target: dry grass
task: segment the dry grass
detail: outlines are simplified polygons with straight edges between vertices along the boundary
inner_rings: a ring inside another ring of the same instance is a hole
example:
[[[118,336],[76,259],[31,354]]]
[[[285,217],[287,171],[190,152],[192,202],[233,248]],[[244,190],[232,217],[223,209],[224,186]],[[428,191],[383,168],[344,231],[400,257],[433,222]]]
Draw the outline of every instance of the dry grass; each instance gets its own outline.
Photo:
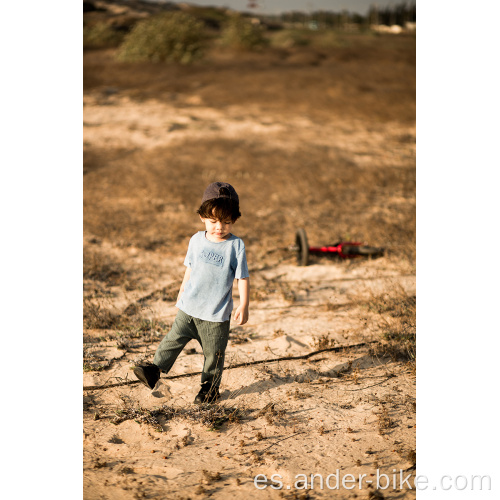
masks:
[[[323,334],[318,337],[313,337],[313,342],[310,346],[314,348],[314,350],[319,350],[334,347],[335,343],[335,339],[334,339],[330,337],[330,333],[325,333],[327,334]]]
[[[85,296],[83,307],[83,323],[85,328],[92,329],[112,329],[121,326],[121,317],[119,313],[105,307],[99,302],[86,297]]]
[[[291,245],[297,227],[307,227],[310,243],[327,244],[339,239],[356,239],[387,248],[390,254],[415,262],[415,169],[387,167],[372,168],[353,165],[348,159],[326,150],[307,146],[290,156],[284,155],[282,150],[265,145],[237,140],[219,139],[197,142],[197,155],[187,155],[185,146],[147,152],[131,152],[125,157],[119,156],[105,160],[88,158],[89,173],[84,178],[84,231],[123,246],[132,245],[147,250],[164,248],[183,254],[186,239],[200,228],[194,212],[199,204],[199,193],[207,183],[221,176],[232,179],[240,194],[243,217],[234,228],[244,237],[250,254]],[[260,231],[260,217],[254,215],[265,207],[266,233]],[[198,157],[204,157],[204,168],[200,169]],[[275,181],[282,184],[279,192],[274,191]],[[165,175],[164,165],[169,165],[169,176]],[[164,206],[158,206],[158,199],[166,200]],[[269,172],[268,164],[273,164],[273,170]],[[125,197],[128,201],[126,205],[121,202]],[[213,173],[207,178],[206,171]],[[142,176],[137,178],[139,168]]]
[[[383,405],[380,411],[377,415],[379,434],[384,435],[386,431],[392,428],[396,425],[395,421],[390,417],[387,407]]]
[[[212,405],[208,404],[198,406],[194,405],[187,407],[175,407],[164,404],[160,407],[149,409],[144,408],[140,406],[135,406],[125,401],[122,408],[115,410],[115,415],[110,422],[117,425],[126,420],[132,420],[139,423],[143,423],[151,426],[158,432],[165,432],[161,424],[167,421],[174,419],[181,419],[200,424],[206,427],[210,430],[217,430],[225,423],[239,423],[242,418],[248,413],[240,408],[229,407],[217,404]],[[188,445],[189,441],[187,439],[182,442],[184,446]]]
[[[375,350],[374,353],[379,356],[388,355],[394,360],[407,361],[414,365],[416,361],[416,297],[413,295],[409,295],[401,288],[396,288],[390,293],[386,293],[377,296],[373,295],[371,299],[367,304],[369,309],[375,312],[379,315],[379,322],[382,329],[382,341]]]

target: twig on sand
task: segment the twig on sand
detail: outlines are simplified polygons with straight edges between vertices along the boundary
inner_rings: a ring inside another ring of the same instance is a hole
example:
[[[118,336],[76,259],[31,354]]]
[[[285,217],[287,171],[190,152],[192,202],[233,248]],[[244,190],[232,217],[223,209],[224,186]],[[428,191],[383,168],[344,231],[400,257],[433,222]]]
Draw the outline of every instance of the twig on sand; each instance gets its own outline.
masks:
[[[390,376],[380,382],[377,383],[372,385],[359,388],[355,389],[339,389],[342,390],[351,392],[358,391],[366,389],[380,385],[394,377],[392,376]]]
[[[315,355],[325,352],[338,352],[347,349],[365,346],[378,341],[369,341],[356,344],[343,345],[317,350],[304,355],[296,356],[288,356],[277,358],[259,360],[232,365],[224,369],[227,370],[260,364],[294,360],[307,359]],[[82,390],[96,390],[127,385],[133,385],[139,383],[139,380],[134,380],[114,384],[91,386],[84,386]],[[164,377],[160,378],[164,380],[168,380],[199,375],[203,372],[199,371],[190,373]]]
[[[300,434],[304,433],[306,431],[302,431],[298,432],[285,438],[279,440],[274,443],[260,452],[261,454],[263,453],[272,447],[281,442],[297,435]]]

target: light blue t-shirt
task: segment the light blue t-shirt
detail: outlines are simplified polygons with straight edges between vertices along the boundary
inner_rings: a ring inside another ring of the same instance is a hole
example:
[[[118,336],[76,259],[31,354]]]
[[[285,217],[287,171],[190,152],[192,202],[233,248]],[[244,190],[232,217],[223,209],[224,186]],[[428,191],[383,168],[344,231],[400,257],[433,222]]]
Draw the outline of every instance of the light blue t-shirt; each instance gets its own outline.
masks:
[[[176,306],[188,315],[204,320],[216,322],[223,322],[229,320],[233,307],[232,290],[234,279],[241,279],[249,277],[244,242],[239,238],[231,234],[227,240],[218,243],[212,242],[206,238],[205,231],[199,231],[190,240],[186,257],[184,262],[185,266],[191,268],[191,274],[179,301]]]

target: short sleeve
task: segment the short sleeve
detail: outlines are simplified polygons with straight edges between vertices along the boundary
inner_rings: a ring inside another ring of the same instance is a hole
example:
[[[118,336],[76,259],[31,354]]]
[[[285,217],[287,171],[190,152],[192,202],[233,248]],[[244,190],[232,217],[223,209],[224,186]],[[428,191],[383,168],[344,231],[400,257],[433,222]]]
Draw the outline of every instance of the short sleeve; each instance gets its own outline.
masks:
[[[249,276],[248,268],[247,263],[245,248],[243,246],[243,249],[238,253],[237,258],[237,263],[235,273],[235,278],[237,279],[241,279],[248,278]]]

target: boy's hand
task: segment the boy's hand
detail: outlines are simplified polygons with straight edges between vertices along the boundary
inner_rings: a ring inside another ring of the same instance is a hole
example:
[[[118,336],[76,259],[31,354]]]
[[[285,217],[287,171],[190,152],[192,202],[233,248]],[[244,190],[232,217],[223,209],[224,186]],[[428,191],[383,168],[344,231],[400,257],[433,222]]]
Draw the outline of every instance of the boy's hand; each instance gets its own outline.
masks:
[[[245,305],[240,305],[236,310],[234,317],[234,321],[239,325],[241,325],[245,324],[248,320],[249,314],[248,307],[243,306]]]
[[[248,320],[249,312],[249,278],[244,278],[242,279],[238,279],[238,287],[240,298],[240,304],[235,313],[234,317],[234,321],[239,325],[245,324]]]

